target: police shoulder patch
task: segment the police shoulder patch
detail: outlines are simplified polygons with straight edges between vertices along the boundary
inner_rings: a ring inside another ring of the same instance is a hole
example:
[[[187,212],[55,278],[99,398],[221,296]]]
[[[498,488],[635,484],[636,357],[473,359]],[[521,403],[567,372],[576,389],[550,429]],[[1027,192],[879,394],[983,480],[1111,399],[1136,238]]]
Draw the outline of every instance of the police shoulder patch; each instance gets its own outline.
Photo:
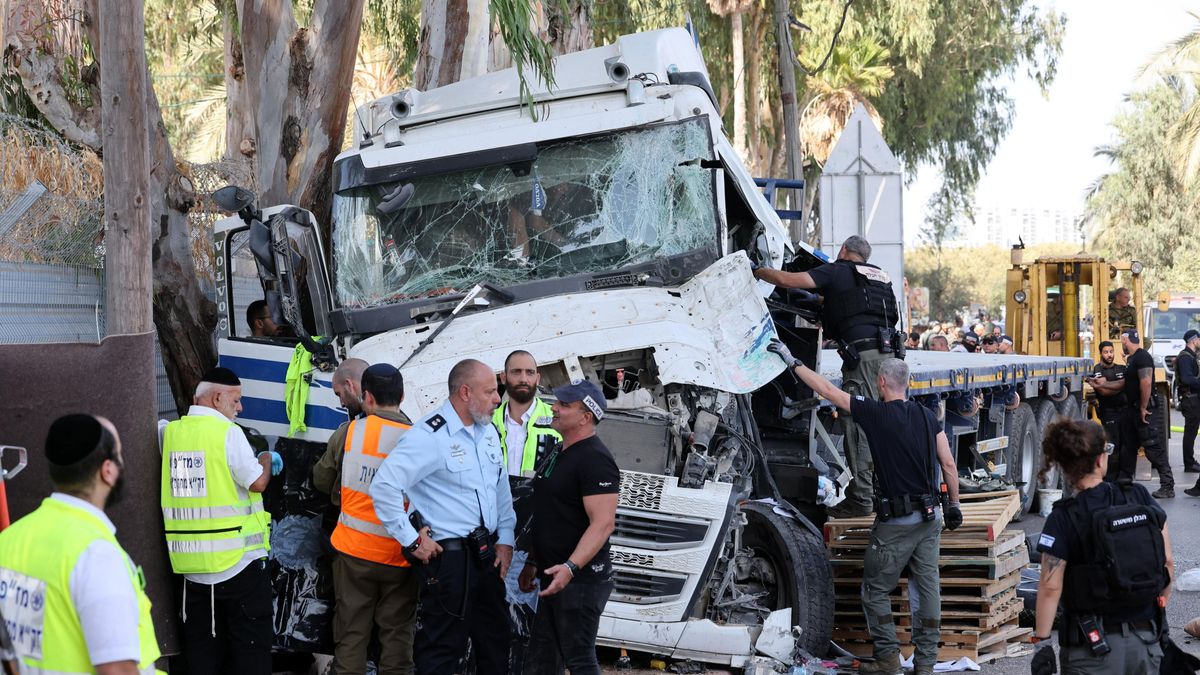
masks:
[[[446,422],[445,418],[439,414],[435,414],[426,420],[425,423],[429,428],[430,430],[435,432],[444,426],[445,426]]]

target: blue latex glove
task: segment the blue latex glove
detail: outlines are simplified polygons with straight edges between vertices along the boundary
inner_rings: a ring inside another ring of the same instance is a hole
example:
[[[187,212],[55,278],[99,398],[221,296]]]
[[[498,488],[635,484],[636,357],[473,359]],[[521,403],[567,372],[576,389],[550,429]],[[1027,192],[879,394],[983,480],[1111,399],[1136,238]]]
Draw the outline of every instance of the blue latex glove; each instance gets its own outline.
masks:
[[[257,455],[260,457],[264,454],[269,453],[271,456],[271,474],[273,477],[279,475],[283,469],[283,461],[281,455],[277,452],[272,450],[261,452]]]

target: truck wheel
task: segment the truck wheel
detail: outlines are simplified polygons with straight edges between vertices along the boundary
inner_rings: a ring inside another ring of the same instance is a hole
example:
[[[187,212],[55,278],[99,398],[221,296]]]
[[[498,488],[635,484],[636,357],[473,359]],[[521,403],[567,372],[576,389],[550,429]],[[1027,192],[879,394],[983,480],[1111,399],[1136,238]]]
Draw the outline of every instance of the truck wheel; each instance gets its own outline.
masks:
[[[1020,509],[1013,519],[1019,522],[1032,507],[1032,503],[1036,493],[1036,476],[1041,455],[1039,431],[1033,410],[1028,402],[1022,402],[1017,409],[1006,414],[1006,429],[1009,439],[1009,445],[1007,455],[1007,469],[1005,478],[1017,488],[1020,499]]]
[[[1051,423],[1060,416],[1060,406],[1064,406],[1075,399],[1069,397],[1059,404],[1046,400],[1034,400],[1037,431],[1035,431],[1039,452],[1042,440],[1045,436],[1046,430]],[[1057,466],[1052,466],[1046,475],[1045,480],[1037,482],[1037,488],[1058,489],[1060,482],[1060,476]],[[1030,508],[1032,510],[1038,506],[1038,498],[1035,490]],[[1040,470],[1040,458],[1034,469],[1035,476]]]
[[[827,550],[822,539],[792,519],[775,513],[770,505],[748,502],[740,507],[747,517],[742,546],[744,552],[752,551],[753,556],[744,568],[762,567],[761,582],[767,594],[760,603],[772,610],[792,607],[792,624],[802,629],[797,645],[812,654],[822,656],[826,653],[832,634],[834,614],[834,590]]]

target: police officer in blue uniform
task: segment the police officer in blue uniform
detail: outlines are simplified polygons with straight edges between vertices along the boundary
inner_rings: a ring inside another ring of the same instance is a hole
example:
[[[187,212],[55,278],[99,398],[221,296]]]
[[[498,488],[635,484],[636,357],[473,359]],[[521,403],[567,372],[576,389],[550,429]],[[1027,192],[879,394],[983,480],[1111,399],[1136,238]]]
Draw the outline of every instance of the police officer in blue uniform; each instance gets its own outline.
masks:
[[[876,386],[879,364],[885,359],[894,357],[903,359],[905,334],[895,330],[900,317],[890,278],[885,271],[867,262],[871,254],[871,245],[863,237],[851,236],[845,240],[835,261],[803,272],[790,272],[760,267],[754,271],[756,277],[781,287],[817,290],[822,296],[822,325],[827,337],[837,340],[842,361],[842,387],[848,394],[875,400],[881,395]],[[830,517],[861,517],[872,512],[874,477],[874,468],[866,437],[848,414],[845,435],[847,458],[854,479],[847,488],[845,502],[829,512]]]
[[[494,372],[479,360],[466,359],[453,366],[448,379],[449,398],[440,408],[422,418],[404,435],[379,468],[369,491],[379,518],[390,535],[401,542],[422,579],[414,655],[417,674],[427,675],[455,672],[467,651],[468,637],[474,648],[476,672],[483,675],[507,673],[509,634],[504,581],[512,557],[515,520],[509,484],[492,415],[500,401]]]

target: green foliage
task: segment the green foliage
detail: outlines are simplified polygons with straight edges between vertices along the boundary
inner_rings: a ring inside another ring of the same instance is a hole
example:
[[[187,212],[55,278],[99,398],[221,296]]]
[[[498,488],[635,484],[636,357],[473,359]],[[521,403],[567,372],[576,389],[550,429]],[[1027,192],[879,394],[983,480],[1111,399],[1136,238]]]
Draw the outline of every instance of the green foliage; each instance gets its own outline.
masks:
[[[1021,69],[1045,89],[1054,78],[1066,19],[1051,10],[1042,10],[1027,0],[939,0],[870,0],[859,7],[864,21],[875,24],[883,34],[883,43],[894,51],[891,64],[895,71],[882,96],[873,100],[885,121],[883,133],[893,151],[905,162],[911,173],[924,163],[940,169],[943,181],[939,194],[934,196],[930,209],[951,207],[960,212],[967,204],[972,190],[1011,125],[1013,105],[1005,83]]]
[[[1197,188],[1181,180],[1180,167],[1171,151],[1176,141],[1174,131],[1177,123],[1198,103],[1194,86],[1181,78],[1168,77],[1146,90],[1132,93],[1127,109],[1116,116],[1112,124],[1116,138],[1113,144],[1096,149],[1098,154],[1112,161],[1113,170],[1099,178],[1090,189],[1085,216],[1089,221],[1092,245],[1110,257],[1140,260],[1146,267],[1146,290],[1150,293],[1166,290],[1200,290],[1200,208],[1197,204]]]

